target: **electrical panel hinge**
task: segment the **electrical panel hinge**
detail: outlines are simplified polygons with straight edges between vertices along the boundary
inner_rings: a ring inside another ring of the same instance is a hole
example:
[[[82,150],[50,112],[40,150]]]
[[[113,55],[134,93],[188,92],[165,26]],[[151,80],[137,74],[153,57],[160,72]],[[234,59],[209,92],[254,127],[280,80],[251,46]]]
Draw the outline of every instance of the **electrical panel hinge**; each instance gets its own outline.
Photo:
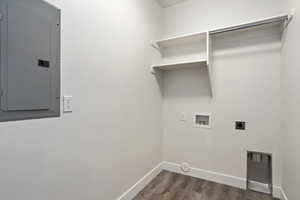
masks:
[[[1,98],[4,94],[3,90],[1,90],[0,92],[0,96]]]
[[[0,21],[2,21],[3,17],[3,15],[0,11]]]

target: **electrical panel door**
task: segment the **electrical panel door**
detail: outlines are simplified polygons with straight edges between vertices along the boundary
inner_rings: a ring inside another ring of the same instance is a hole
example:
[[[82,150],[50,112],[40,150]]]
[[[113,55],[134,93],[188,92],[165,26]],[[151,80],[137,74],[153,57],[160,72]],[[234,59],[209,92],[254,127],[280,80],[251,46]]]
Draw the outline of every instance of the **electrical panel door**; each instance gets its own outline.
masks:
[[[50,105],[51,87],[50,82],[51,52],[51,21],[44,16],[43,11],[39,8],[32,8],[31,6],[25,5],[26,1],[23,3],[8,3],[8,48],[7,54],[8,58],[7,73],[7,84],[6,93],[7,102],[6,110],[30,110],[49,109]],[[39,61],[49,62],[48,66],[43,66]]]

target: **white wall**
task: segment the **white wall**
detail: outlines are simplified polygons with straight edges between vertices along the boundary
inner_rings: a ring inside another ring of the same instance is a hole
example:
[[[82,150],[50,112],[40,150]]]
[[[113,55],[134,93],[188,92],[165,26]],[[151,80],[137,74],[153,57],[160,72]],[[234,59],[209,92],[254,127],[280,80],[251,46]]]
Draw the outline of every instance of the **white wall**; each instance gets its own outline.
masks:
[[[235,24],[238,24],[242,22],[255,20],[257,18],[261,18],[268,17],[282,13],[282,7],[283,1],[281,0],[229,0],[224,1],[210,0],[189,0],[187,1],[168,8],[164,12],[165,15],[164,20],[164,35],[169,36],[187,33],[206,31],[212,29]]]
[[[300,110],[299,105],[300,99],[299,86],[300,70],[298,57],[299,59],[300,31],[300,21],[299,17],[300,7],[300,2],[296,0],[285,1],[285,10],[288,11],[293,8],[296,10],[295,16],[288,28],[285,37],[285,41],[283,49],[283,57],[282,80],[282,91],[283,89],[282,98],[282,116],[283,121],[282,126],[282,134],[284,142],[284,156],[283,179],[283,187],[289,200],[298,200],[299,198],[300,175],[298,172],[300,168],[300,149],[299,145],[300,137],[299,133],[300,127]]]
[[[163,85],[164,99],[162,103],[157,80],[149,72],[152,56],[149,41],[159,38],[162,27],[162,9],[153,1],[130,0],[126,1],[110,1],[48,0],[62,9],[62,94],[73,95],[74,99],[73,113],[64,115],[60,118],[0,123],[0,198],[9,200],[30,199],[58,199],[115,199],[158,163],[162,160],[161,153],[163,148],[163,160],[178,162],[186,161],[197,167],[241,177],[245,177],[246,150],[268,151],[274,153],[274,182],[279,186],[281,182],[280,123],[280,53],[278,35],[272,30],[267,33],[254,31],[243,36],[228,34],[214,39],[214,78],[216,94],[213,100],[209,97],[209,83],[206,68],[196,68],[165,73]],[[185,33],[196,32],[278,14],[282,11],[282,0],[232,0],[228,1],[190,0],[184,3],[164,9],[164,36],[170,36]],[[284,64],[282,80],[283,97],[282,103],[285,119],[282,124],[282,130],[285,140],[285,161],[283,179],[283,186],[290,200],[296,200],[300,177],[295,173],[300,166],[298,144],[297,104],[299,101],[297,76],[299,72],[296,62],[299,30],[297,26],[299,21],[296,17],[289,28],[284,49]],[[213,114],[212,129],[199,129],[193,127],[192,116],[194,112],[209,112]],[[244,120],[248,122],[246,133],[233,130],[235,120]],[[286,8],[294,7],[300,8],[297,0],[288,0],[285,4]],[[163,145],[161,141],[161,114],[163,108],[164,128]],[[187,113],[187,122],[179,122],[181,112]]]
[[[281,155],[279,146],[281,141],[280,134],[280,37],[278,31],[271,29],[267,31],[256,31],[240,33],[231,33],[213,38],[214,59],[213,68],[216,97],[212,100],[209,96],[209,84],[206,68],[181,70],[164,73],[164,103],[163,108],[164,130],[163,160],[179,163],[188,162],[195,167],[245,178],[246,174],[246,150],[252,150],[273,153],[274,185],[281,185]],[[165,14],[165,25],[164,36],[170,36],[201,31],[271,16],[281,13],[282,5],[280,0],[255,1],[233,1],[191,0],[166,9]],[[192,120],[194,112],[212,113],[212,129],[200,129],[193,126]],[[239,132],[234,130],[234,123],[237,119],[247,121],[247,131]],[[180,118],[182,112],[186,112],[187,122],[181,122]]]
[[[80,200],[84,199],[95,200],[103,199],[108,200],[114,200],[157,164],[161,161],[161,98],[156,79],[148,72],[151,61],[151,49],[148,42],[158,37],[161,29],[161,8],[153,1],[145,1],[135,0],[123,1],[113,0],[107,1],[85,0],[50,0],[62,10],[62,94],[73,95],[74,102],[73,113],[64,115],[60,118],[0,123],[0,198],[12,200],[56,200]]]

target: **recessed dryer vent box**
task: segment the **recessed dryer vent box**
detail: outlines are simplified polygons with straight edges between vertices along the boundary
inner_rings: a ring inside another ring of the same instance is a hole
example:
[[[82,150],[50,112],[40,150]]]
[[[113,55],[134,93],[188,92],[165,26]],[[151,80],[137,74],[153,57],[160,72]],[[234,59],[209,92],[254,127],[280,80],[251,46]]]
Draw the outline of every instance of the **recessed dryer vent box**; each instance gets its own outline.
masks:
[[[210,114],[196,113],[194,117],[194,122],[196,127],[205,128],[211,128],[211,116]]]
[[[268,194],[273,194],[272,170],[272,154],[266,153],[248,151],[247,154],[247,189]]]

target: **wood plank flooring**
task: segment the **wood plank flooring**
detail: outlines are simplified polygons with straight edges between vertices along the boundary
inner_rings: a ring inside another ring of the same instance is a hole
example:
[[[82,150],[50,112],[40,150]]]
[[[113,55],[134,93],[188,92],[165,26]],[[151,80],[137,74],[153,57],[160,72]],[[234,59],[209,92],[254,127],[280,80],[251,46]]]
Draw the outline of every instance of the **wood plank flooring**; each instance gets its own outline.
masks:
[[[250,191],[244,191],[244,190],[228,186],[212,182],[196,178],[186,176],[166,171],[162,171],[159,175],[140,192],[133,200],[275,200],[271,196],[263,194]]]

